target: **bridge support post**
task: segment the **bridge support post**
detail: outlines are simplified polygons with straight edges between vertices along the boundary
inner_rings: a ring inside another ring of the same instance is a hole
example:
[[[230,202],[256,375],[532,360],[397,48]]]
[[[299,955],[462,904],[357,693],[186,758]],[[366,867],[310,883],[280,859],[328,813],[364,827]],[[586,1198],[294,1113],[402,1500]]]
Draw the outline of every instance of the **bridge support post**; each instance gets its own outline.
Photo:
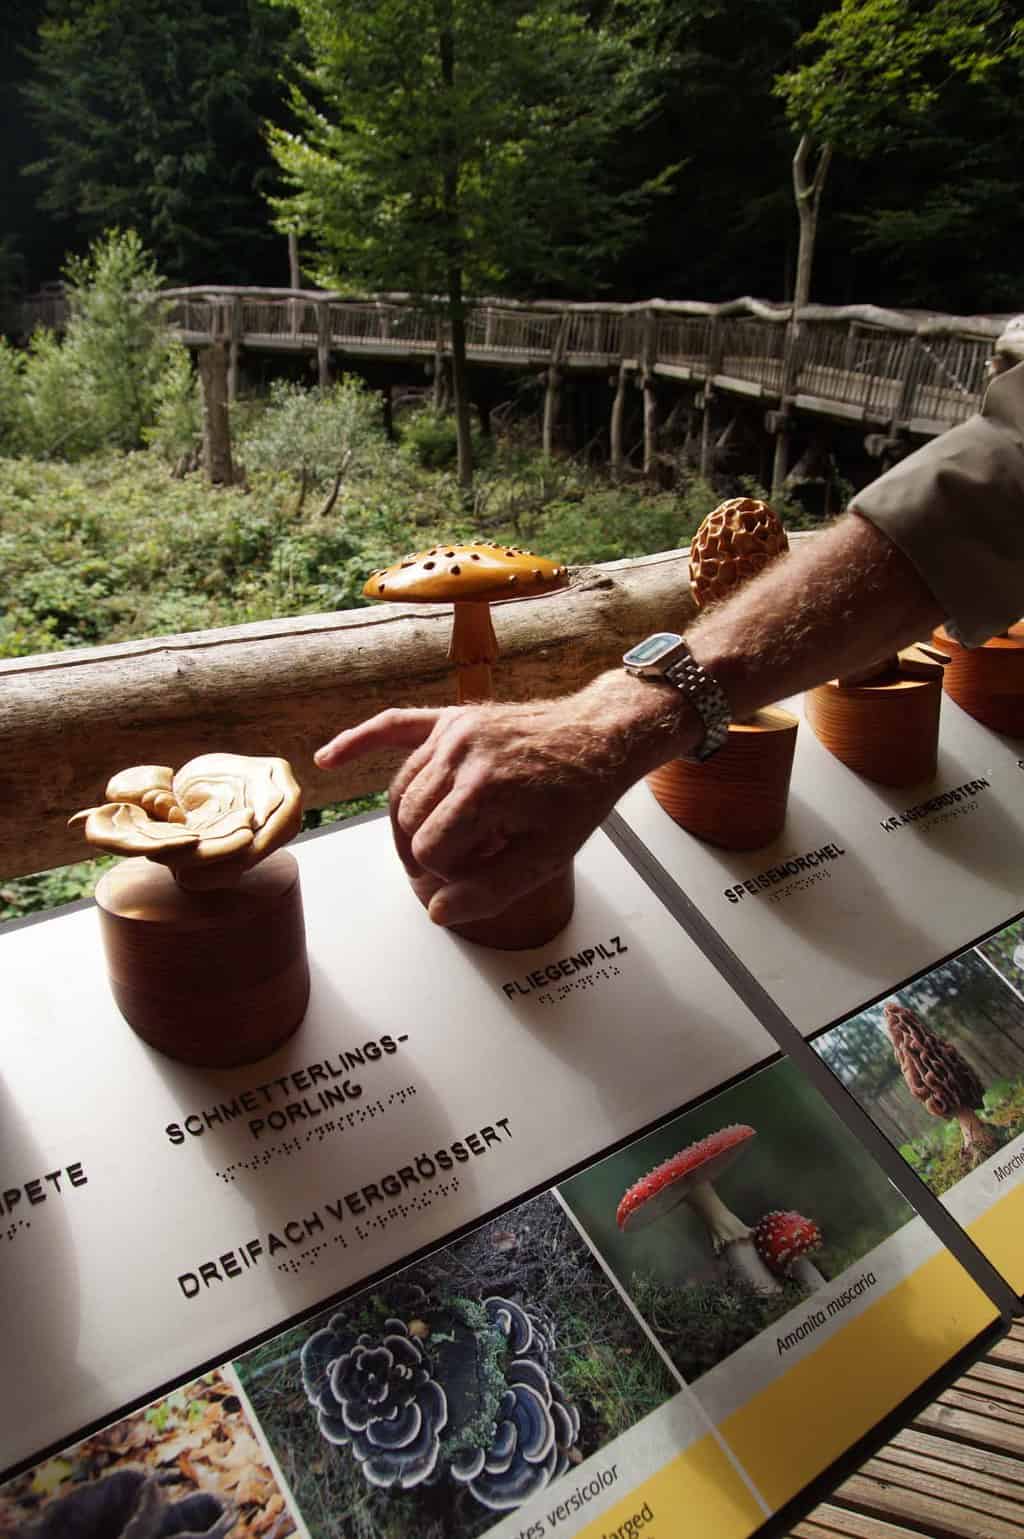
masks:
[[[626,369],[623,363],[619,368],[612,406],[610,424],[610,468],[613,479],[619,479],[622,474],[624,462],[623,441],[623,429],[625,410],[626,378]]]
[[[546,382],[542,437],[542,454],[545,459],[550,459],[553,453],[554,439],[561,398],[562,370],[554,363],[546,370]]]
[[[231,303],[229,326],[229,344],[227,382],[227,402],[232,405],[236,400],[238,393],[240,342],[242,326],[241,305],[240,301],[236,296]]]
[[[657,400],[653,376],[646,373],[642,381],[643,397],[643,417],[644,435],[643,472],[646,477],[654,474],[658,443],[657,420]]]
[[[213,484],[232,485],[234,480],[231,449],[228,407],[226,350],[223,342],[219,341],[201,349],[199,357],[199,369],[202,393],[203,438],[202,451],[203,468],[207,481]]]
[[[698,399],[701,412],[701,421],[699,473],[704,480],[709,480],[712,468],[712,407],[715,393],[707,382]]]
[[[766,413],[765,425],[768,432],[774,434],[775,441],[771,483],[771,495],[776,496],[781,493],[788,472],[789,440],[792,425],[789,405],[784,402],[780,410]]]
[[[321,301],[317,306],[317,343],[318,385],[321,390],[326,390],[330,384],[330,323],[329,306]]]

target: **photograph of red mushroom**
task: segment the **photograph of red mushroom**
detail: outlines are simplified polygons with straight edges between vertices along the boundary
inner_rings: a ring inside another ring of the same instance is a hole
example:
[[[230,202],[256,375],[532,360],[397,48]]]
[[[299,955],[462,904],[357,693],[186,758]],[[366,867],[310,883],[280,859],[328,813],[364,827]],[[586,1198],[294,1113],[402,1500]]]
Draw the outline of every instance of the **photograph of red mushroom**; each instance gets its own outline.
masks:
[[[559,1187],[560,1195],[615,1274],[683,1378],[691,1384],[886,1239],[914,1215],[907,1204],[806,1078],[787,1060],[778,1061],[630,1145]]]
[[[940,1197],[1024,1131],[1024,1002],[1008,979],[1021,938],[1018,925],[946,962],[815,1038],[814,1048],[933,1192]]]
[[[234,1389],[222,1373],[213,1371],[45,1461],[0,1487],[0,1539],[224,1539],[287,1539],[298,1531],[283,1493]]]
[[[524,1204],[451,1245],[248,1354],[233,1365],[312,1539],[474,1539],[675,1396],[678,1384],[555,1198],[548,1193]]]

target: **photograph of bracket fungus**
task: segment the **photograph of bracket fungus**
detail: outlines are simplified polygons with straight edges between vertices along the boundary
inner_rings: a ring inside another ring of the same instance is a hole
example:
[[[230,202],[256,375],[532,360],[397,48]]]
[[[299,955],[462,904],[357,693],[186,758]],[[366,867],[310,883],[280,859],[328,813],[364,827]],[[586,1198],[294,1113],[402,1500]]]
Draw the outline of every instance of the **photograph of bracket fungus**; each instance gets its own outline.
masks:
[[[781,1059],[559,1186],[559,1193],[613,1271],[683,1378],[690,1384],[859,1261],[912,1217],[912,1210],[815,1089],[789,1061]]]
[[[1024,955],[1024,937],[1019,921],[974,949],[968,950],[821,1034],[813,1041],[817,1052],[934,1193],[940,1197],[1024,1132],[1024,1001],[1018,992]]]
[[[556,1200],[545,1194],[250,1354],[233,1365],[313,1539],[475,1539],[672,1397],[678,1387]]]
[[[287,1539],[297,1531],[285,1498],[243,1410],[238,1395],[221,1373],[206,1375],[56,1455],[0,1487],[0,1539],[186,1539]]]

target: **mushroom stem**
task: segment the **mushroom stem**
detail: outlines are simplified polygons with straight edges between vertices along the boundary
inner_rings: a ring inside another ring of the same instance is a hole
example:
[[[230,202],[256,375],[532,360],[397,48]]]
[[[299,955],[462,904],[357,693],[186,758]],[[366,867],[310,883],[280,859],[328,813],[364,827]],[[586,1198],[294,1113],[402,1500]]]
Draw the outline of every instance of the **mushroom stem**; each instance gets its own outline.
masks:
[[[826,1279],[816,1266],[807,1257],[802,1257],[791,1262],[786,1274],[808,1291],[813,1291],[825,1285]]]
[[[781,1291],[780,1286],[757,1253],[751,1239],[752,1232],[720,1199],[710,1182],[700,1182],[693,1186],[684,1199],[705,1222],[716,1255],[724,1253],[727,1266],[743,1282],[759,1294],[773,1294]]]
[[[977,1165],[997,1149],[998,1141],[990,1125],[984,1122],[973,1109],[961,1105],[955,1112],[960,1128],[964,1153]]]
[[[489,602],[484,601],[456,601],[453,605],[453,626],[448,657],[455,667],[457,678],[457,699],[459,704],[493,699],[491,665],[498,657],[498,646],[491,619]]]

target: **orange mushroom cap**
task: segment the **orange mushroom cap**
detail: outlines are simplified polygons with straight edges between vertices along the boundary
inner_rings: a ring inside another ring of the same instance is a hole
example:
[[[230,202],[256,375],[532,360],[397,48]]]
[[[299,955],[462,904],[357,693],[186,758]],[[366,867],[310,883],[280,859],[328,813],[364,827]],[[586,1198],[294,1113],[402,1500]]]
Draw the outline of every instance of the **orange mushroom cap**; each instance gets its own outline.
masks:
[[[364,587],[365,598],[398,602],[488,602],[511,598],[530,597],[568,586],[568,568],[517,547],[479,543],[441,545],[407,556],[387,569],[372,572]]]

